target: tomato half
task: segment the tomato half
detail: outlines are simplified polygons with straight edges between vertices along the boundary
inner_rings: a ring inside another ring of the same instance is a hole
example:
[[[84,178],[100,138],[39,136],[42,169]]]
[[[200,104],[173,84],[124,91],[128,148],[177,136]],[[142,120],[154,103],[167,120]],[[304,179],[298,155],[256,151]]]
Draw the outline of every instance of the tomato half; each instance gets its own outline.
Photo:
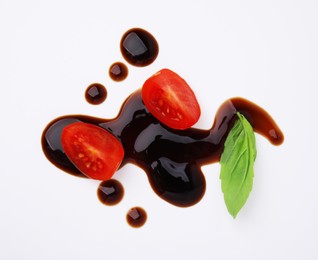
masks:
[[[201,114],[200,107],[194,93],[184,79],[174,72],[168,69],[163,69],[158,72],[146,80],[142,88],[142,98],[146,108],[160,121],[171,128],[178,129],[185,129],[190,127],[197,122]]]
[[[65,127],[62,132],[61,139],[62,146],[66,155],[70,160],[83,174],[92,179],[107,180],[111,178],[122,162],[124,155],[124,150],[121,143],[108,131],[100,127],[91,124],[80,122],[76,122]]]

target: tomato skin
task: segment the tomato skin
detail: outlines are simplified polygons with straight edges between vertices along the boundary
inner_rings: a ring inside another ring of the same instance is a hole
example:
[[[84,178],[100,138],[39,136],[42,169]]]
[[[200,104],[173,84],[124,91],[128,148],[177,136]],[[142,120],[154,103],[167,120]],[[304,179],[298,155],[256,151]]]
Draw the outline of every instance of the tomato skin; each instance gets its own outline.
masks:
[[[142,98],[146,107],[157,119],[166,125],[171,128],[183,130],[193,126],[199,119],[201,113],[199,105],[194,93],[184,79],[174,72],[168,69],[162,69],[145,81],[145,82],[142,88]]]
[[[91,124],[80,122],[75,122],[65,127],[62,132],[61,139],[62,146],[66,155],[75,166],[85,175],[90,178],[100,180],[107,180],[111,178],[120,165],[124,157],[124,150],[121,143],[108,131],[100,127]]]

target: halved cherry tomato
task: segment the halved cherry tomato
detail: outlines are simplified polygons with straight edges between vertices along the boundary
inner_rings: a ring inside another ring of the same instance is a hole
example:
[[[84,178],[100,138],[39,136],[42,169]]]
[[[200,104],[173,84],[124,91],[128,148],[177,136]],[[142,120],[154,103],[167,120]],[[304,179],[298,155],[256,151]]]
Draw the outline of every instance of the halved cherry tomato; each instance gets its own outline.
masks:
[[[62,146],[66,155],[75,166],[85,175],[93,179],[104,180],[110,179],[122,162],[124,155],[124,150],[121,143],[108,131],[97,126],[91,124],[80,122],[76,122],[65,127],[62,132],[61,139]]]
[[[197,122],[201,114],[200,107],[194,93],[184,79],[174,72],[168,69],[162,69],[147,80],[145,82],[142,88],[142,98],[146,108],[160,121],[171,128],[178,129],[185,129],[190,127]]]

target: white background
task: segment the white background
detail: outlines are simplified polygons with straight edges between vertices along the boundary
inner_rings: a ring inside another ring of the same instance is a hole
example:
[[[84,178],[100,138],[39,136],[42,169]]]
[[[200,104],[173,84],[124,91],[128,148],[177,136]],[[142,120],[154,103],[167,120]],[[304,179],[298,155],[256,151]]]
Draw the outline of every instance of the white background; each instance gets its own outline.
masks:
[[[318,2],[314,0],[286,1],[146,1],[26,1],[0,0],[0,84],[1,92],[0,163],[0,259],[133,259],[317,259],[318,207],[317,132],[318,40]],[[116,116],[121,104],[131,92],[141,87],[145,79],[164,66],[174,70],[187,80],[195,92],[201,105],[202,115],[196,127],[209,128],[213,121],[216,110],[223,101],[234,96],[242,96],[255,102],[266,109],[281,127],[285,135],[285,144],[275,147],[257,134],[258,155],[255,167],[254,187],[249,199],[235,220],[227,212],[222,195],[219,178],[219,164],[202,167],[207,183],[207,191],[201,202],[187,209],[175,207],[158,198],[151,189],[143,172],[130,164],[114,175],[126,187],[123,202],[114,207],[103,206],[96,197],[98,182],[80,179],[64,173],[48,162],[42,152],[40,140],[43,129],[54,117],[76,113],[111,118]],[[160,50],[158,58],[151,66],[144,68],[129,67],[129,76],[122,84],[111,81],[107,72],[113,61],[124,61],[118,48],[122,33],[133,27],[141,27],[152,33],[159,42]],[[100,82],[108,88],[108,98],[102,105],[92,106],[85,102],[84,93],[87,86],[94,82]],[[125,216],[129,208],[136,205],[141,206],[148,211],[148,220],[145,226],[134,230],[126,223]]]

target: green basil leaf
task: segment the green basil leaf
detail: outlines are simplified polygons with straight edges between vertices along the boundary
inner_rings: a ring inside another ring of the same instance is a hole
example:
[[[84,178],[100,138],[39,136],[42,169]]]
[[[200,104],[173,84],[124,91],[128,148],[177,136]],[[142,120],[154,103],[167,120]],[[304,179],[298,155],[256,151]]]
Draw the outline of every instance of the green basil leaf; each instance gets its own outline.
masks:
[[[220,158],[221,168],[220,178],[221,180],[222,190],[224,194],[224,199],[229,213],[235,218],[240,210],[244,205],[252,189],[254,173],[254,163],[256,156],[256,148],[254,131],[252,127],[245,117],[241,114],[237,112],[238,118],[230,131],[224,145],[224,150]]]

